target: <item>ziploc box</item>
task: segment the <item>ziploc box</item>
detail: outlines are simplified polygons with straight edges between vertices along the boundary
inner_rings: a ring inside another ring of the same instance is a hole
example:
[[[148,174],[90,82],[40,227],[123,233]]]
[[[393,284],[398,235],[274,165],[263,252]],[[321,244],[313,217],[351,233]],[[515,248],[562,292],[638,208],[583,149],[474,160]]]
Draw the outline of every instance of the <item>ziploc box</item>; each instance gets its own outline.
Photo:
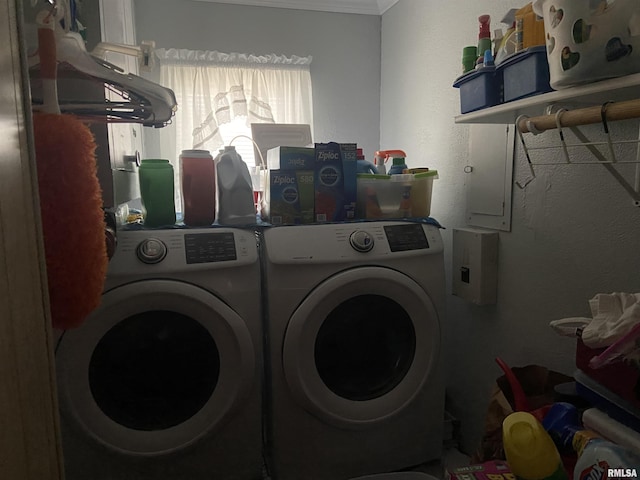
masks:
[[[315,143],[315,167],[314,172],[315,194],[315,222],[326,222],[350,220],[355,219],[356,191],[356,144],[339,144],[335,142]]]
[[[270,170],[274,169],[285,170],[295,170],[299,169],[306,170],[313,170],[315,161],[315,149],[311,147],[301,147],[279,146],[267,151],[267,165]]]
[[[267,201],[265,207],[264,215],[269,222],[275,225],[309,224],[314,222],[314,170],[277,169],[279,170],[269,170],[269,180],[266,195]]]

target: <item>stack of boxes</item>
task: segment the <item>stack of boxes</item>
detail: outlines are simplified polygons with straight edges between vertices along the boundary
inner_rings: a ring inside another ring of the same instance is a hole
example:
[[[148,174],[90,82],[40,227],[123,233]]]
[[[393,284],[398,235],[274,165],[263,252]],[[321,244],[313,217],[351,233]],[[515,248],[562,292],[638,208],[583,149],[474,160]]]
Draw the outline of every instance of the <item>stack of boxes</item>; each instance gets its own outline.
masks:
[[[403,175],[357,174],[357,145],[353,143],[330,143],[316,143],[314,147],[300,147],[280,146],[267,151],[268,178],[262,214],[262,219],[274,225],[291,225],[336,222],[364,219],[423,217],[429,216],[433,179],[438,178],[436,170],[423,169]],[[373,211],[369,208],[374,202],[377,208]]]
[[[356,144],[340,144],[332,142],[315,144],[315,148],[280,146],[267,151],[267,163],[269,171],[263,219],[275,225],[306,224],[350,220],[355,219],[356,185]]]

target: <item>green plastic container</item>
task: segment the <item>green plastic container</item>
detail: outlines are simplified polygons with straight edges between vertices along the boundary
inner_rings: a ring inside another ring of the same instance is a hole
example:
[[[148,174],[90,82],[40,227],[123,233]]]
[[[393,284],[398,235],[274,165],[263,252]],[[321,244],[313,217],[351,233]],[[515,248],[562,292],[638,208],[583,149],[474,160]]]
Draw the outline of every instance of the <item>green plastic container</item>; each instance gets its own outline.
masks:
[[[148,227],[154,227],[173,226],[176,221],[174,194],[174,172],[173,167],[168,159],[143,159],[139,169],[139,178],[142,206],[142,210],[144,225]]]

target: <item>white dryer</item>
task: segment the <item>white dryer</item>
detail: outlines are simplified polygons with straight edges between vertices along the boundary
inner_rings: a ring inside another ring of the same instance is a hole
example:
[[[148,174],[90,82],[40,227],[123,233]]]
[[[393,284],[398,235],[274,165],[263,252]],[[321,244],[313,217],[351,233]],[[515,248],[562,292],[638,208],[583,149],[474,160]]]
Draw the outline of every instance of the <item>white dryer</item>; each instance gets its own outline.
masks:
[[[269,379],[268,386],[269,408],[268,439],[271,468],[277,480],[342,480],[356,476],[403,469],[441,458],[444,409],[444,383],[440,344],[445,298],[443,244],[438,227],[420,223],[383,221],[266,228],[264,232],[266,290]]]
[[[262,413],[262,382],[263,374],[260,266],[255,231],[209,227],[208,229],[188,229],[121,231],[118,236],[118,248],[110,263],[102,303],[79,328],[64,332],[55,348],[66,476],[69,480],[148,480],[259,479],[263,470]]]

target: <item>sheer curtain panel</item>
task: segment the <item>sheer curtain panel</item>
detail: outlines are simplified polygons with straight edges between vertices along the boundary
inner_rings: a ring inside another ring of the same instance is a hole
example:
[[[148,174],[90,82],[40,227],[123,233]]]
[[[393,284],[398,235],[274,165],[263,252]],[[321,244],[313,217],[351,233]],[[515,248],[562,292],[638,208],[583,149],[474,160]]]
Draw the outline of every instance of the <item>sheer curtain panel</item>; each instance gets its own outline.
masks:
[[[164,129],[160,147],[163,155],[175,162],[183,149],[208,149],[215,156],[218,150],[231,140],[230,135],[250,134],[250,123],[297,123],[310,124],[313,133],[312,88],[310,74],[311,57],[285,56],[273,54],[263,56],[235,53],[228,54],[215,51],[196,51],[181,49],[157,49],[156,53],[160,64],[160,83],[174,91],[179,106],[173,124]],[[251,159],[242,156],[249,164],[253,164],[253,148],[245,147]]]

